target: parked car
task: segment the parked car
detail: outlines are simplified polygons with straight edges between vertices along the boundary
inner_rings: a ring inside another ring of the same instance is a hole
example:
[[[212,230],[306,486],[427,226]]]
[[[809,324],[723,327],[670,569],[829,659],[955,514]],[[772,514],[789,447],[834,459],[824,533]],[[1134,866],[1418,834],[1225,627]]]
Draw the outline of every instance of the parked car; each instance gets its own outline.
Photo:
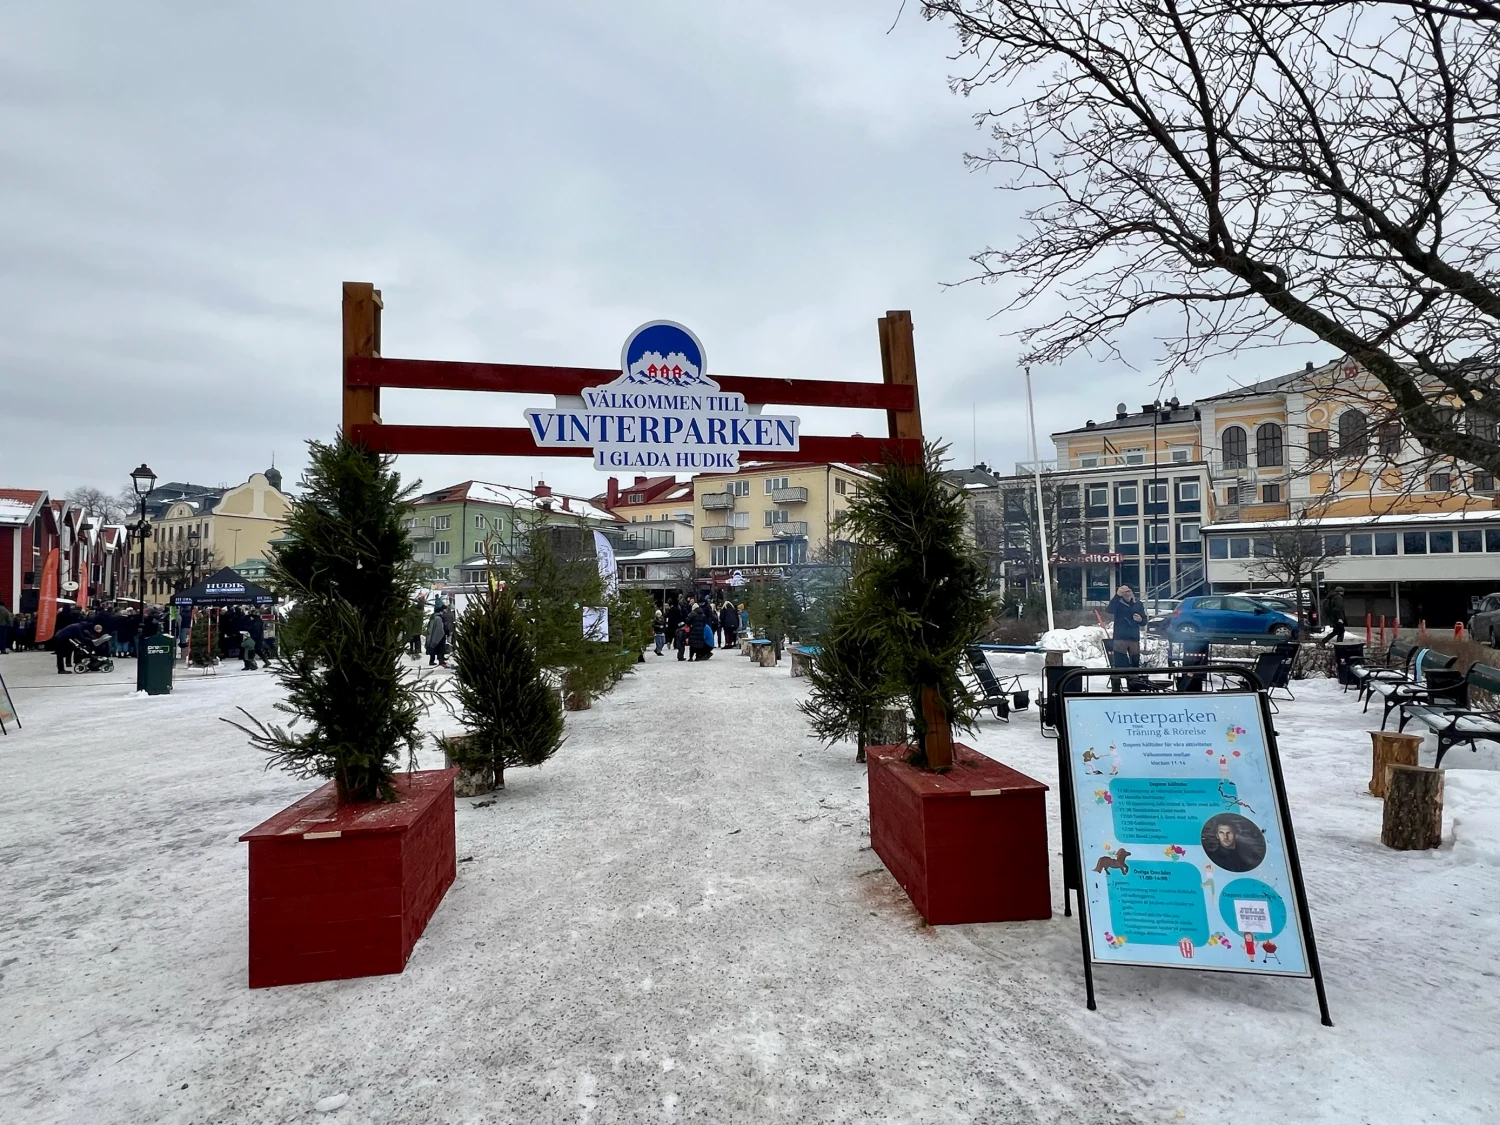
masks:
[[[1492,593],[1483,597],[1468,621],[1468,631],[1475,640],[1500,648],[1500,593]]]
[[[1174,636],[1196,633],[1251,635],[1269,634],[1292,639],[1298,635],[1300,625],[1294,616],[1273,609],[1246,596],[1236,595],[1193,596],[1184,600],[1168,621],[1167,632]]]
[[[1148,613],[1147,632],[1157,635],[1164,635],[1174,612],[1182,605],[1182,599],[1163,598],[1145,601]]]

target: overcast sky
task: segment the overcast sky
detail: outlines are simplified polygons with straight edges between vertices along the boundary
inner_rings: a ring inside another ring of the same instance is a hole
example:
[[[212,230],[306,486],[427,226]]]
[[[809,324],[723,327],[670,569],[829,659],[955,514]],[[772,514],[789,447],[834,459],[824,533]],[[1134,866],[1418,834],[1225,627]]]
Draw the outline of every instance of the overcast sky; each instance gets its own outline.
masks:
[[[0,17],[0,485],[64,491],[88,483],[116,491],[142,459],[164,479],[235,483],[273,458],[295,480],[308,437],[331,437],[339,417],[340,282],[367,279],[385,291],[385,355],[611,367],[629,330],[650,318],[681,320],[703,339],[712,373],[879,379],[876,320],[887,308],[913,311],[925,431],[951,442],[955,461],[1007,465],[1028,455],[1014,321],[992,318],[1005,295],[981,286],[943,287],[968,275],[968,254],[1011,237],[1023,202],[963,168],[962,153],[982,146],[969,103],[948,92],[950,32],[908,15],[887,35],[900,0],[462,2],[260,0],[252,4],[51,0],[6,6]],[[1080,359],[1037,373],[1039,432],[1066,428],[1152,398],[1152,348],[1143,346],[1135,369]],[[403,458],[402,469],[434,487],[469,478],[600,492],[604,479],[586,460]],[[384,392],[386,421],[521,425],[522,397]],[[1256,353],[1176,386],[1184,399],[1327,357]],[[803,414],[806,433],[880,432],[882,416]]]

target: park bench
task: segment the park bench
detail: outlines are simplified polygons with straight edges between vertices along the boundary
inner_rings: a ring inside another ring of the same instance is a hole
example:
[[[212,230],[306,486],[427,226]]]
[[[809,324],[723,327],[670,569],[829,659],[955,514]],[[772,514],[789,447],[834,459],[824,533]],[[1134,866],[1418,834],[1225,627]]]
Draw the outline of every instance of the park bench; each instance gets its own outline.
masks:
[[[1500,698],[1500,668],[1481,664],[1474,664],[1459,686],[1462,699],[1461,704],[1452,705],[1439,702],[1402,702],[1398,729],[1404,731],[1409,723],[1414,723],[1438,735],[1438,751],[1434,766],[1440,768],[1447,749],[1459,742],[1468,742],[1471,751],[1477,752],[1477,740],[1500,742],[1500,710],[1468,707],[1472,691],[1481,691]]]
[[[790,673],[792,677],[805,677],[821,650],[820,646],[812,645],[794,645],[790,650]]]
[[[1448,656],[1431,649],[1422,648],[1412,655],[1410,677],[1403,680],[1383,678],[1369,680],[1365,711],[1376,695],[1381,696],[1383,701],[1381,727],[1382,731],[1390,714],[1403,703],[1446,702],[1465,706],[1462,696],[1464,679],[1454,668],[1456,657]]]
[[[1422,646],[1394,640],[1385,652],[1383,665],[1362,661],[1351,664],[1349,672],[1357,688],[1357,701],[1367,702],[1373,683],[1381,681],[1402,682],[1411,680],[1410,666],[1415,655]]]
[[[997,719],[1008,722],[1013,705],[1015,710],[1025,710],[1029,705],[1029,692],[1022,689],[1020,674],[1006,676],[1004,686],[989,665],[985,653],[980,647],[971,645],[965,648],[965,656],[972,682],[970,687],[981,700],[981,706],[991,710]]]

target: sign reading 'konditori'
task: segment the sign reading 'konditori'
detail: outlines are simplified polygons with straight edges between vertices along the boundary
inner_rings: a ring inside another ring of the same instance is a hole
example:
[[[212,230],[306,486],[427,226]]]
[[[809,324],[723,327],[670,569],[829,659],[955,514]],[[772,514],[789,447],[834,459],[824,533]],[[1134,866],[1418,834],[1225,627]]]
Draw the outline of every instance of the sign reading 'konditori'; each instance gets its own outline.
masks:
[[[698,338],[684,326],[671,321],[654,321],[632,331],[622,350],[621,375],[606,385],[583,389],[579,405],[565,405],[562,399],[554,409],[528,409],[525,414],[538,447],[593,448],[596,468],[707,471],[737,471],[740,453],[799,449],[799,418],[759,414],[739,393],[725,392],[706,373],[705,353]]]

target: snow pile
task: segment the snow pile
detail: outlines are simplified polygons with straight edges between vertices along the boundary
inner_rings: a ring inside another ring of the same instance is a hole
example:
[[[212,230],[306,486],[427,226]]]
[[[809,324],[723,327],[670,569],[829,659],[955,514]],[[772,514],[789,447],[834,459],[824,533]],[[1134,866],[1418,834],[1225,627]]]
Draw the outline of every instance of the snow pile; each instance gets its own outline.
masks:
[[[1070,629],[1056,629],[1043,633],[1038,643],[1042,648],[1066,651],[1064,661],[1067,665],[1090,667],[1107,667],[1109,663],[1104,646],[1107,632],[1100,626],[1081,626]]]
[[[1444,798],[1445,838],[1452,840],[1454,861],[1500,867],[1500,773],[1468,768],[1470,755],[1465,745],[1449,749],[1445,761]]]

